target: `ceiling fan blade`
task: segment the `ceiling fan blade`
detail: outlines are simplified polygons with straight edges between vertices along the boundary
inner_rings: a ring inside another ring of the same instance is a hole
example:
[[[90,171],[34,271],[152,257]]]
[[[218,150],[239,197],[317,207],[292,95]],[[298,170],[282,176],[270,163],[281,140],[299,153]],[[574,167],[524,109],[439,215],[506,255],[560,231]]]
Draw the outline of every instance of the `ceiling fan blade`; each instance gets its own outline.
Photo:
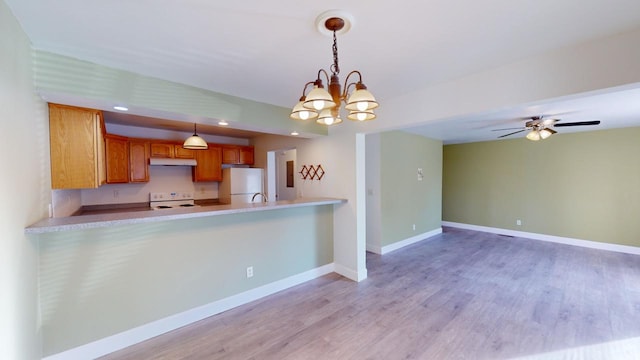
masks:
[[[597,120],[593,120],[595,121],[588,121],[574,122],[566,123],[558,122],[554,124],[554,127],[561,127],[578,126],[595,125],[599,125],[601,121]]]
[[[494,129],[490,131],[498,131],[513,130],[524,129],[521,127],[512,127],[514,128],[510,128]]]
[[[514,132],[499,136],[498,138],[501,138],[509,136],[515,134],[526,131],[526,129],[524,129]]]

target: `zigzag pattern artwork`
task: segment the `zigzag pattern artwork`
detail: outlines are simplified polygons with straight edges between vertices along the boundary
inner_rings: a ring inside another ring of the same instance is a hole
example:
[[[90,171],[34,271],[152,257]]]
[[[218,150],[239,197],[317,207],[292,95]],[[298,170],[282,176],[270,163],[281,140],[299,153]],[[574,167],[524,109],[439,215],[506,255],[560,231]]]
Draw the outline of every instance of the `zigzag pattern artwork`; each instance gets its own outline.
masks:
[[[316,166],[312,165],[303,165],[301,170],[299,173],[301,174],[301,178],[304,180],[321,180],[325,173],[325,172],[321,165],[320,164]]]

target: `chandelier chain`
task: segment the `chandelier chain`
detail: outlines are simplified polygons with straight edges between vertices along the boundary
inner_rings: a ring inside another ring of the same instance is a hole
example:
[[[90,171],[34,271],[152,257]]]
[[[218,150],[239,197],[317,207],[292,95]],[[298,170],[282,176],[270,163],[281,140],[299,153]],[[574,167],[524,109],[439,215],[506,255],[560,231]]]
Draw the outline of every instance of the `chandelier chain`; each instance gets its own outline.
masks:
[[[338,63],[338,52],[337,41],[336,32],[334,29],[333,34],[333,44],[332,48],[333,52],[333,61],[334,61],[331,67],[331,70],[333,75],[337,75],[340,73],[340,69]]]

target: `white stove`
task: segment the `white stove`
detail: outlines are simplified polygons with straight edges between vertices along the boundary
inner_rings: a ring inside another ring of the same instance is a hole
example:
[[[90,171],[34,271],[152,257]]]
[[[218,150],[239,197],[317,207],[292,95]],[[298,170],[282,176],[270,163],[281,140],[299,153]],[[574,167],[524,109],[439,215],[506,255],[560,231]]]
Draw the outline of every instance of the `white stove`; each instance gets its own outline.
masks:
[[[154,210],[170,209],[179,208],[184,208],[197,206],[194,201],[194,192],[164,192],[162,193],[150,193],[150,207]]]

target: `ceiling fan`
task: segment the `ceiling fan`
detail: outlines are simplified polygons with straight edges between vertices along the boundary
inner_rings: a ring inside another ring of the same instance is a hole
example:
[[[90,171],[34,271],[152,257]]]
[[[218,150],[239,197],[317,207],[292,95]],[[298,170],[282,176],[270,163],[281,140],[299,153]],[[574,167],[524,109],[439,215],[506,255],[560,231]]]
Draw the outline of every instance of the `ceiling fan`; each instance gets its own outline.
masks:
[[[530,131],[526,136],[527,139],[534,141],[545,139],[558,132],[553,129],[558,127],[581,126],[600,125],[600,120],[572,122],[560,122],[560,119],[547,118],[543,118],[543,116],[534,116],[529,118],[528,117],[524,128],[515,128],[495,129],[491,131],[501,131],[518,129],[518,131],[513,132],[499,136],[498,138],[502,138],[526,131]]]

